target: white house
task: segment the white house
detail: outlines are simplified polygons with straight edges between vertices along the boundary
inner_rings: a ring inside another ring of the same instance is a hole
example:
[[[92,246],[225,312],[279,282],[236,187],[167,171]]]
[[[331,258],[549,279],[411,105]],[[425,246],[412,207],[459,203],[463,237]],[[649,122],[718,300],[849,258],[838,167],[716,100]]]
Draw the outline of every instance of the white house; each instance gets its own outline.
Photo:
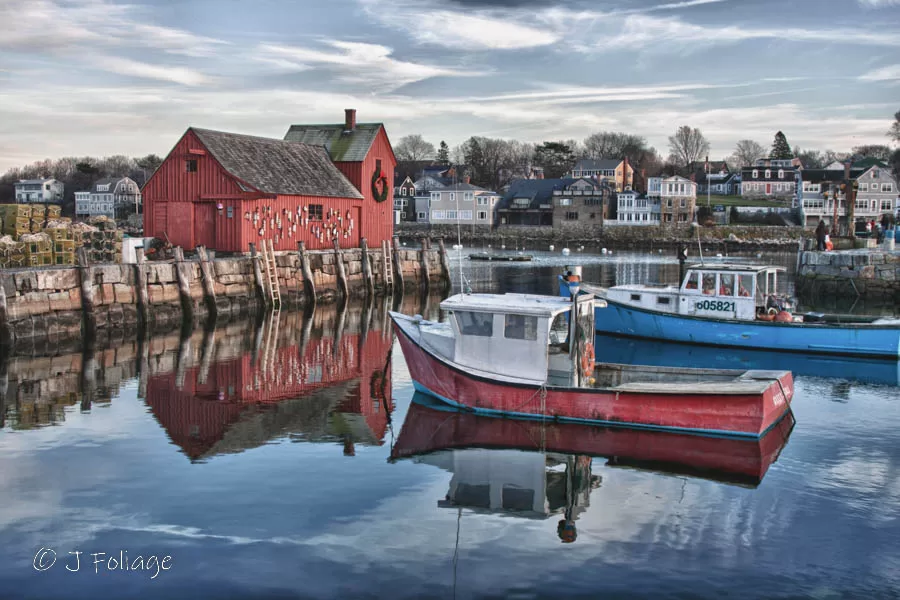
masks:
[[[496,205],[500,198],[499,194],[471,184],[467,182],[456,184],[437,190],[432,190],[429,195],[429,216],[428,221],[434,224],[453,224],[457,223],[469,225],[493,225]]]
[[[15,193],[16,203],[62,203],[64,196],[64,184],[55,179],[48,178],[45,179],[20,180],[15,185]]]
[[[697,183],[679,176],[672,176],[662,180],[660,184],[660,218],[662,223],[688,223],[692,221],[696,204]]]
[[[643,197],[637,192],[632,190],[617,193],[617,215],[616,220],[610,222],[621,225],[658,225],[660,221],[660,201],[659,197],[653,198]]]
[[[94,216],[106,216],[111,218],[122,217],[132,213],[139,213],[142,202],[142,196],[139,188],[135,182],[128,177],[121,178],[107,178],[96,182],[88,192],[76,192],[76,217],[86,218]]]

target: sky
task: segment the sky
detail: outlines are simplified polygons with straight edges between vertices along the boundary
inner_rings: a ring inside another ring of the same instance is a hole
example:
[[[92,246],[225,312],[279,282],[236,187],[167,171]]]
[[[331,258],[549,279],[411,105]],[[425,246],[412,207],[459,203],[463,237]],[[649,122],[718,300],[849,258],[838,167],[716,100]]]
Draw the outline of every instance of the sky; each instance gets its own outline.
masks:
[[[900,0],[512,0],[129,0],[0,0],[0,172],[37,160],[62,156],[167,154],[189,126],[281,138],[292,123],[341,123],[345,108],[357,108],[359,122],[384,122],[391,141],[417,132],[436,145],[443,139],[452,147],[473,135],[533,141],[584,138],[595,131],[612,130],[642,135],[665,156],[668,138],[680,124],[700,128],[711,143],[711,159],[732,154],[736,140],[751,138],[769,147],[776,131],[783,129],[791,146],[842,151],[865,143],[888,144],[885,134],[900,104]]]

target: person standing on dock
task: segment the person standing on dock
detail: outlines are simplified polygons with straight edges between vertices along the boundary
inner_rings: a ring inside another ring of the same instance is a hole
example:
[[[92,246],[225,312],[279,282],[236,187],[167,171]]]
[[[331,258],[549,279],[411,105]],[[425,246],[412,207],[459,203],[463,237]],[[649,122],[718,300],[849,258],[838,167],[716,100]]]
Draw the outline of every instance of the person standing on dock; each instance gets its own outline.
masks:
[[[825,251],[825,245],[827,232],[827,228],[824,219],[820,219],[820,220],[816,229],[815,232],[817,243],[817,251]]]

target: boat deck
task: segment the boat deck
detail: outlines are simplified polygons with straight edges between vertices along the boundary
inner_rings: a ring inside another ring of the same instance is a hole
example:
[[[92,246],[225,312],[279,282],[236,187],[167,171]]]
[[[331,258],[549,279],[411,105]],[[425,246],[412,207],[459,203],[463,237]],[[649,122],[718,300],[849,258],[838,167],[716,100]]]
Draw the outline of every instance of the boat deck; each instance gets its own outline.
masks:
[[[784,372],[755,370],[748,371],[734,370],[687,369],[659,367],[647,367],[612,364],[598,364],[595,370],[595,381],[593,387],[614,390],[620,392],[667,394],[685,393],[709,395],[755,394],[764,392]]]

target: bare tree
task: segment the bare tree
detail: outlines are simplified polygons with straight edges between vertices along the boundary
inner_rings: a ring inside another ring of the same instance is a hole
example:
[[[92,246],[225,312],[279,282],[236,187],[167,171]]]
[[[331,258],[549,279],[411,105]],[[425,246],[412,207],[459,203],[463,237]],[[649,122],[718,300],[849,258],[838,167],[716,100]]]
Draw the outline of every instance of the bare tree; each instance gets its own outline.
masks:
[[[887,134],[893,141],[900,143],[900,111],[897,111],[894,116],[894,121],[891,126]]]
[[[620,159],[626,156],[633,162],[639,154],[647,150],[646,139],[640,136],[619,132],[604,131],[595,133],[586,138],[583,143],[584,152],[587,157],[595,159]]]
[[[762,145],[755,141],[747,139],[742,139],[736,144],[733,156],[733,160],[737,167],[752,166],[757,160],[766,156],[768,151]]]
[[[685,125],[678,128],[674,135],[668,137],[669,147],[672,157],[677,164],[683,167],[700,159],[709,152],[709,143],[698,128],[692,128],[689,126]]]
[[[397,159],[401,161],[418,162],[433,159],[436,153],[434,145],[424,140],[422,136],[418,134],[413,134],[402,137],[393,147]]]

